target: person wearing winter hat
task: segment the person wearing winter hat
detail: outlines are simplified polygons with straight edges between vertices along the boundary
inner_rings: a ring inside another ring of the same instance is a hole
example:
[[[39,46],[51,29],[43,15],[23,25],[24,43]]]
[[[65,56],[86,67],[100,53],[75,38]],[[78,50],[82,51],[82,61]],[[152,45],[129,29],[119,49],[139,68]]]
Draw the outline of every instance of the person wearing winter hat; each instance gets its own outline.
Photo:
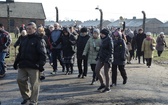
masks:
[[[109,31],[106,29],[102,29],[104,30],[101,30],[100,34],[102,41],[99,52],[98,53],[97,59],[95,60],[97,60],[96,69],[95,68],[96,72],[96,76],[97,76],[99,80],[101,85],[100,86],[97,90],[100,91],[103,89],[105,89],[101,92],[108,92],[112,90],[110,90],[109,79],[110,81],[109,72],[111,65],[112,67],[113,57],[113,41],[111,37],[109,35]],[[105,82],[103,79],[104,78],[101,72],[101,69],[104,65]]]
[[[156,46],[156,42],[154,38],[152,38],[152,36],[151,32],[147,32],[146,35],[146,37],[143,41],[141,51],[145,52],[144,53],[144,58],[145,58],[147,63],[145,64],[149,67],[147,68],[150,68],[152,61],[154,51],[155,50],[151,48],[151,46],[154,47]]]
[[[115,33],[114,31],[114,40],[113,38],[114,46],[114,60],[112,64],[112,84],[110,86],[112,87],[114,84],[116,87],[117,83],[117,68],[118,68],[123,79],[123,84],[126,84],[127,80],[127,76],[125,68],[126,55],[127,53],[125,52],[127,52],[125,40],[122,38],[122,33],[120,31],[116,31]]]
[[[93,76],[91,84],[92,86],[96,81],[96,74],[95,70],[96,64],[96,60],[95,60],[97,56],[98,52],[100,48],[101,42],[100,36],[100,32],[99,29],[94,29],[93,32],[93,36],[88,39],[90,40],[88,40],[83,53],[83,56],[86,56],[88,53],[88,62],[90,65],[93,72],[93,74],[92,78]]]
[[[165,49],[165,47],[167,47],[165,38],[164,33],[165,32],[160,32],[160,35],[157,37],[156,42],[156,47],[157,53],[159,58],[160,57],[162,53]]]
[[[81,27],[80,34],[78,37],[77,42],[77,64],[79,73],[78,77],[79,79],[82,75],[82,78],[85,78],[87,75],[88,67],[87,63],[88,57],[88,55],[84,56],[82,56],[85,46],[87,42],[90,37],[88,34],[87,28],[85,27],[83,27],[82,29]],[[83,68],[85,69],[82,69],[82,62],[83,64]]]

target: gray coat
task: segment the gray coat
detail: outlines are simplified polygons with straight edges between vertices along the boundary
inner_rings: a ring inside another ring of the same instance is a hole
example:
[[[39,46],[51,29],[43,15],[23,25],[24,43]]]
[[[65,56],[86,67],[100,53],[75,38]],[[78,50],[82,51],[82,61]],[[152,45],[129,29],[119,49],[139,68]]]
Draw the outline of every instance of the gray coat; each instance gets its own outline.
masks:
[[[165,38],[160,36],[160,34],[157,38],[156,43],[156,50],[161,51],[163,51],[165,49],[166,43]]]

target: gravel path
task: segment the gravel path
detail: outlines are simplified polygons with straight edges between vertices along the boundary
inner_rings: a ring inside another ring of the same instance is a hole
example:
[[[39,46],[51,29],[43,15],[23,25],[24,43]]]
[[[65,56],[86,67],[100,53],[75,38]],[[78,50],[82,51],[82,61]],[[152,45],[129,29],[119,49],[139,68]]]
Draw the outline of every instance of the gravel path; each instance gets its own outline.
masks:
[[[122,85],[122,79],[119,72],[118,73],[118,77],[117,86],[111,88],[111,92],[107,93],[101,93],[95,90],[100,86],[99,82],[94,85],[90,85],[92,77],[92,73],[89,67],[88,75],[85,79],[81,79],[77,78],[78,72],[77,73],[77,68],[75,65],[75,71],[73,75],[63,75],[66,73],[61,72],[61,68],[58,73],[58,74],[54,76],[49,74],[52,70],[50,66],[48,64],[44,67],[46,67],[45,75],[46,73],[46,80],[42,81],[39,99],[39,105],[168,105],[168,70],[164,67],[157,65],[154,64],[149,68],[143,64],[137,64],[135,60],[132,64],[126,65],[126,69],[128,77],[128,81],[126,85]],[[20,105],[20,103],[22,99],[19,92],[18,86],[16,82],[17,71],[13,70],[11,66],[8,66],[8,69],[6,77],[0,80],[0,97],[1,105]]]

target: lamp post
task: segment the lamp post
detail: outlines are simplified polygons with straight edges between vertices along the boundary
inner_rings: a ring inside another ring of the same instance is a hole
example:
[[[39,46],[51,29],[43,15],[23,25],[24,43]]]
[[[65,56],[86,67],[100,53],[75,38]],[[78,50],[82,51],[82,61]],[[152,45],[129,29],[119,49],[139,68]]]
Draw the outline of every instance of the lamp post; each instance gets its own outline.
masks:
[[[103,18],[103,14],[102,9],[101,9],[98,7],[95,8],[95,9],[100,11],[100,32],[102,30]]]
[[[142,12],[143,16],[143,32],[145,32],[145,24],[146,18],[146,14],[143,10]]]
[[[58,9],[59,8],[55,7],[56,11],[56,22],[60,21],[59,20],[59,14]]]
[[[12,9],[11,11],[8,3],[7,5],[7,13],[8,25],[8,32],[10,32],[10,12],[12,12]]]

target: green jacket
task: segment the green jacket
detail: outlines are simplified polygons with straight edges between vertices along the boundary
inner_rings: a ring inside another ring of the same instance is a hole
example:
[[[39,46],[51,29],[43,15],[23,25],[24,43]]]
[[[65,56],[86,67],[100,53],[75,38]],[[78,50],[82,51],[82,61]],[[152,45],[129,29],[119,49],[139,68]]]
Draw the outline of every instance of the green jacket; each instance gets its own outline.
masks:
[[[83,52],[83,55],[88,55],[88,63],[91,64],[96,64],[97,61],[95,60],[97,57],[98,52],[100,48],[101,43],[101,39],[100,38],[94,39],[92,36],[87,42],[87,43]]]

